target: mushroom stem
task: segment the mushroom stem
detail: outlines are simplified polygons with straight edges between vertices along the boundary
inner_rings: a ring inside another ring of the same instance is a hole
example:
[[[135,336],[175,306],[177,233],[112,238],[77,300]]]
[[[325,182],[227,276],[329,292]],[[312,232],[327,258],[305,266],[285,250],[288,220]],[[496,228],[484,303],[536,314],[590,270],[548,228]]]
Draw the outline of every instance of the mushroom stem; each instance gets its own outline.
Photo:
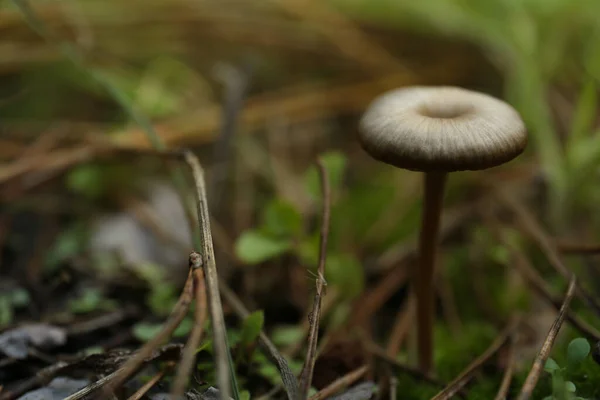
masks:
[[[434,309],[434,298],[433,281],[435,266],[436,251],[445,184],[447,175],[445,172],[426,172],[424,181],[425,191],[424,202],[419,243],[419,264],[416,274],[415,290],[417,298],[417,323],[419,368],[424,373],[430,373],[433,366],[433,331]]]

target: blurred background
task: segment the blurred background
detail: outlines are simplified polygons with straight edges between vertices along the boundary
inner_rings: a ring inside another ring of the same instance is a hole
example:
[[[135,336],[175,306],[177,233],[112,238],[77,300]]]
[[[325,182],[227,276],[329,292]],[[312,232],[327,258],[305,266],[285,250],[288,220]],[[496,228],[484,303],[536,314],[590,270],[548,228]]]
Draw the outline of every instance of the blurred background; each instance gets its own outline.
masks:
[[[46,323],[65,330],[67,339],[36,355],[0,359],[0,382],[10,386],[63,357],[121,347],[135,348],[151,338],[174,305],[187,274],[187,257],[193,247],[188,216],[177,192],[192,196],[193,180],[174,165],[144,150],[192,148],[205,168],[219,272],[250,310],[263,310],[256,317],[297,373],[302,363],[317,262],[321,196],[315,161],[320,157],[328,169],[334,193],[326,279],[328,284],[322,322],[324,340],[313,383],[315,392],[350,371],[373,362],[372,346],[379,346],[391,357],[409,361],[411,344],[407,343],[407,286],[419,225],[422,194],[421,175],[376,163],[362,151],[356,139],[358,119],[371,101],[387,90],[410,85],[454,85],[484,92],[506,100],[520,112],[530,133],[527,152],[509,164],[486,171],[452,174],[445,202],[437,298],[436,363],[440,380],[449,382],[492,341],[514,313],[524,313],[531,325],[522,346],[523,363],[511,390],[516,392],[555,315],[555,308],[537,293],[514,265],[518,259],[536,269],[554,298],[561,298],[569,282],[554,270],[518,218],[533,219],[549,243],[567,256],[566,262],[592,292],[600,289],[600,273],[595,255],[600,223],[597,207],[600,197],[599,175],[598,88],[600,79],[600,2],[592,0],[269,0],[254,1],[166,0],[0,1],[0,328],[4,333],[26,322]],[[280,384],[277,370],[241,338],[248,329],[224,304],[241,388],[258,398]],[[469,390],[475,398],[494,398],[507,362],[499,357]],[[441,389],[400,373],[401,398],[428,398]],[[582,396],[599,395],[599,373],[591,358],[575,381]],[[214,385],[213,367],[205,359],[196,370],[195,386]],[[597,315],[576,298],[573,306],[580,318],[598,326]],[[86,321],[116,315],[115,319],[91,330],[74,330]],[[374,366],[363,379],[381,384],[387,375]],[[507,191],[517,205],[510,209],[489,186]],[[538,388],[541,397],[551,394],[552,379],[548,374]],[[193,322],[187,318],[173,340],[184,340]],[[500,230],[511,246],[494,235]]]

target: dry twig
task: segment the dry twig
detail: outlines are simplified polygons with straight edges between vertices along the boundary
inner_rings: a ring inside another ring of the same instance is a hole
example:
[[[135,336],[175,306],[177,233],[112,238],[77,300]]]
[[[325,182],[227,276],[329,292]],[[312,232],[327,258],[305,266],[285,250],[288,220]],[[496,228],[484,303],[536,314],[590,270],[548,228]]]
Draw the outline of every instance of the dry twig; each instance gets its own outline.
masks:
[[[232,385],[234,378],[233,371],[229,372],[229,349],[227,344],[226,329],[219,290],[219,282],[213,246],[205,182],[203,170],[196,156],[191,151],[184,151],[184,157],[191,169],[195,180],[197,209],[202,247],[202,257],[204,273],[207,286],[208,303],[210,314],[218,385],[222,398],[228,399],[231,395]],[[238,391],[234,384],[232,389]]]
[[[167,341],[172,334],[184,318],[188,311],[193,298],[193,275],[191,269],[179,299],[160,332],[143,346],[134,356],[129,359],[108,384],[104,385],[102,398],[106,398],[135,373],[139,370],[145,359],[149,357],[163,342]]]
[[[572,275],[569,286],[562,305],[556,319],[552,325],[544,342],[540,350],[528,375],[517,400],[527,400],[531,397],[532,393],[536,386],[542,371],[545,363],[549,356],[555,340],[567,314],[567,311],[574,294],[577,283],[576,278]]]
[[[519,325],[518,319],[514,319],[509,325],[493,342],[486,350],[485,352],[478,357],[456,378],[444,389],[431,399],[433,400],[447,400],[451,398],[471,380],[476,372],[498,352],[509,340]]]
[[[330,185],[327,171],[320,159],[317,163],[320,177],[323,196],[322,222],[320,236],[319,260],[317,272],[316,287],[312,315],[310,322],[310,330],[308,340],[308,348],[304,365],[300,378],[298,398],[303,400],[307,398],[309,389],[311,388],[312,376],[317,355],[318,332],[321,309],[321,302],[325,292],[325,287],[326,283],[324,278],[326,261],[330,219],[330,206],[331,198]]]
[[[411,322],[414,321],[414,315],[416,307],[414,295],[411,292],[408,296],[401,310],[397,314],[386,349],[388,356],[394,357],[397,355],[404,341],[408,335],[411,327]]]
[[[600,244],[584,243],[578,243],[567,241],[559,240],[555,240],[554,243],[558,251],[559,251],[565,254],[572,254],[591,255],[600,254]]]
[[[388,355],[387,351],[372,341],[368,341],[366,344],[368,351],[376,357],[397,371],[407,374],[416,379],[441,388],[446,387],[445,383],[436,379],[428,374],[424,374],[419,370],[410,366],[401,363],[394,357]]]
[[[570,281],[572,273],[569,269],[563,262],[554,242],[544,230],[529,210],[517,199],[509,194],[504,190],[494,187],[495,192],[498,194],[497,198],[518,217],[518,224],[525,233],[536,242],[548,260],[551,266],[562,276],[566,279]],[[600,305],[597,299],[576,281],[576,294],[597,313],[600,314]]]
[[[508,353],[506,362],[506,366],[501,384],[499,389],[495,397],[495,400],[504,400],[507,398],[515,368],[516,350],[516,339],[517,333],[514,333],[511,337],[509,342],[508,349]]]
[[[164,371],[160,371],[156,374],[133,394],[127,400],[141,400],[151,388],[163,378],[167,371],[163,370]]]
[[[296,398],[298,390],[298,383],[285,358],[281,355],[265,333],[261,331],[258,337],[259,343],[265,354],[270,360],[278,368],[288,399],[292,400]],[[240,318],[245,319],[251,314],[245,307],[242,301],[237,296],[224,282],[220,282],[220,286],[221,292],[225,300],[233,310]]]
[[[326,387],[314,395],[309,398],[309,400],[319,400],[326,399],[346,387],[353,384],[361,378],[366,374],[368,370],[368,366],[365,365],[353,371],[336,380]]]
[[[182,354],[182,358],[178,368],[172,389],[172,398],[177,399],[183,395],[191,371],[196,357],[196,350],[200,343],[206,319],[206,293],[204,279],[204,273],[202,267],[202,258],[200,254],[193,252],[190,256],[190,261],[194,263],[191,267],[193,271],[194,280],[195,302],[195,308],[194,325]]]
[[[356,307],[350,322],[351,325],[361,325],[380,308],[381,308],[390,297],[398,291],[398,288],[407,282],[408,274],[407,268],[403,265],[399,265],[389,270],[385,274],[379,281],[377,285],[361,296],[356,302]]]
[[[551,304],[558,310],[561,308],[562,302],[559,298],[552,294],[551,290],[543,278],[533,266],[524,253],[516,246],[512,242],[500,228],[497,221],[492,217],[486,217],[488,224],[492,233],[509,251],[511,256],[516,262],[511,264],[533,288],[539,295]],[[567,320],[578,330],[587,337],[595,341],[600,341],[600,333],[592,326],[567,309]]]

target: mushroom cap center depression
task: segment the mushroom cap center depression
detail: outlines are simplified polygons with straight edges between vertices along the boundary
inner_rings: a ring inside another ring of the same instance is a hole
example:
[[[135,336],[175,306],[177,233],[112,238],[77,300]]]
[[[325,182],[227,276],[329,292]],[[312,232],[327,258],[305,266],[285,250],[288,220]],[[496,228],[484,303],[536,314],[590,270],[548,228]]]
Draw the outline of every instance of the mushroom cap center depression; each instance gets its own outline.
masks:
[[[417,113],[425,117],[437,119],[456,119],[467,115],[473,112],[474,108],[472,104],[465,103],[433,102],[425,102],[416,108]]]

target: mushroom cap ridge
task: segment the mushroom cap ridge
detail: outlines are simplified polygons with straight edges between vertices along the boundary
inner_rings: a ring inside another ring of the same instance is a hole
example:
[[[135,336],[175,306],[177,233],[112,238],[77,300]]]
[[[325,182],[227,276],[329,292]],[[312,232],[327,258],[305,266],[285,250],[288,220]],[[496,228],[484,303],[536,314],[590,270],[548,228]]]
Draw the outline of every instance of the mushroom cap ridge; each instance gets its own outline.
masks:
[[[525,126],[517,111],[505,102],[488,95],[460,88],[445,86],[439,87],[417,86],[388,91],[373,101],[361,119],[359,126],[359,139],[362,146],[373,158],[400,168],[419,171],[440,171],[449,172],[465,170],[481,170],[499,165],[511,160],[523,152],[527,143],[527,134]]]

